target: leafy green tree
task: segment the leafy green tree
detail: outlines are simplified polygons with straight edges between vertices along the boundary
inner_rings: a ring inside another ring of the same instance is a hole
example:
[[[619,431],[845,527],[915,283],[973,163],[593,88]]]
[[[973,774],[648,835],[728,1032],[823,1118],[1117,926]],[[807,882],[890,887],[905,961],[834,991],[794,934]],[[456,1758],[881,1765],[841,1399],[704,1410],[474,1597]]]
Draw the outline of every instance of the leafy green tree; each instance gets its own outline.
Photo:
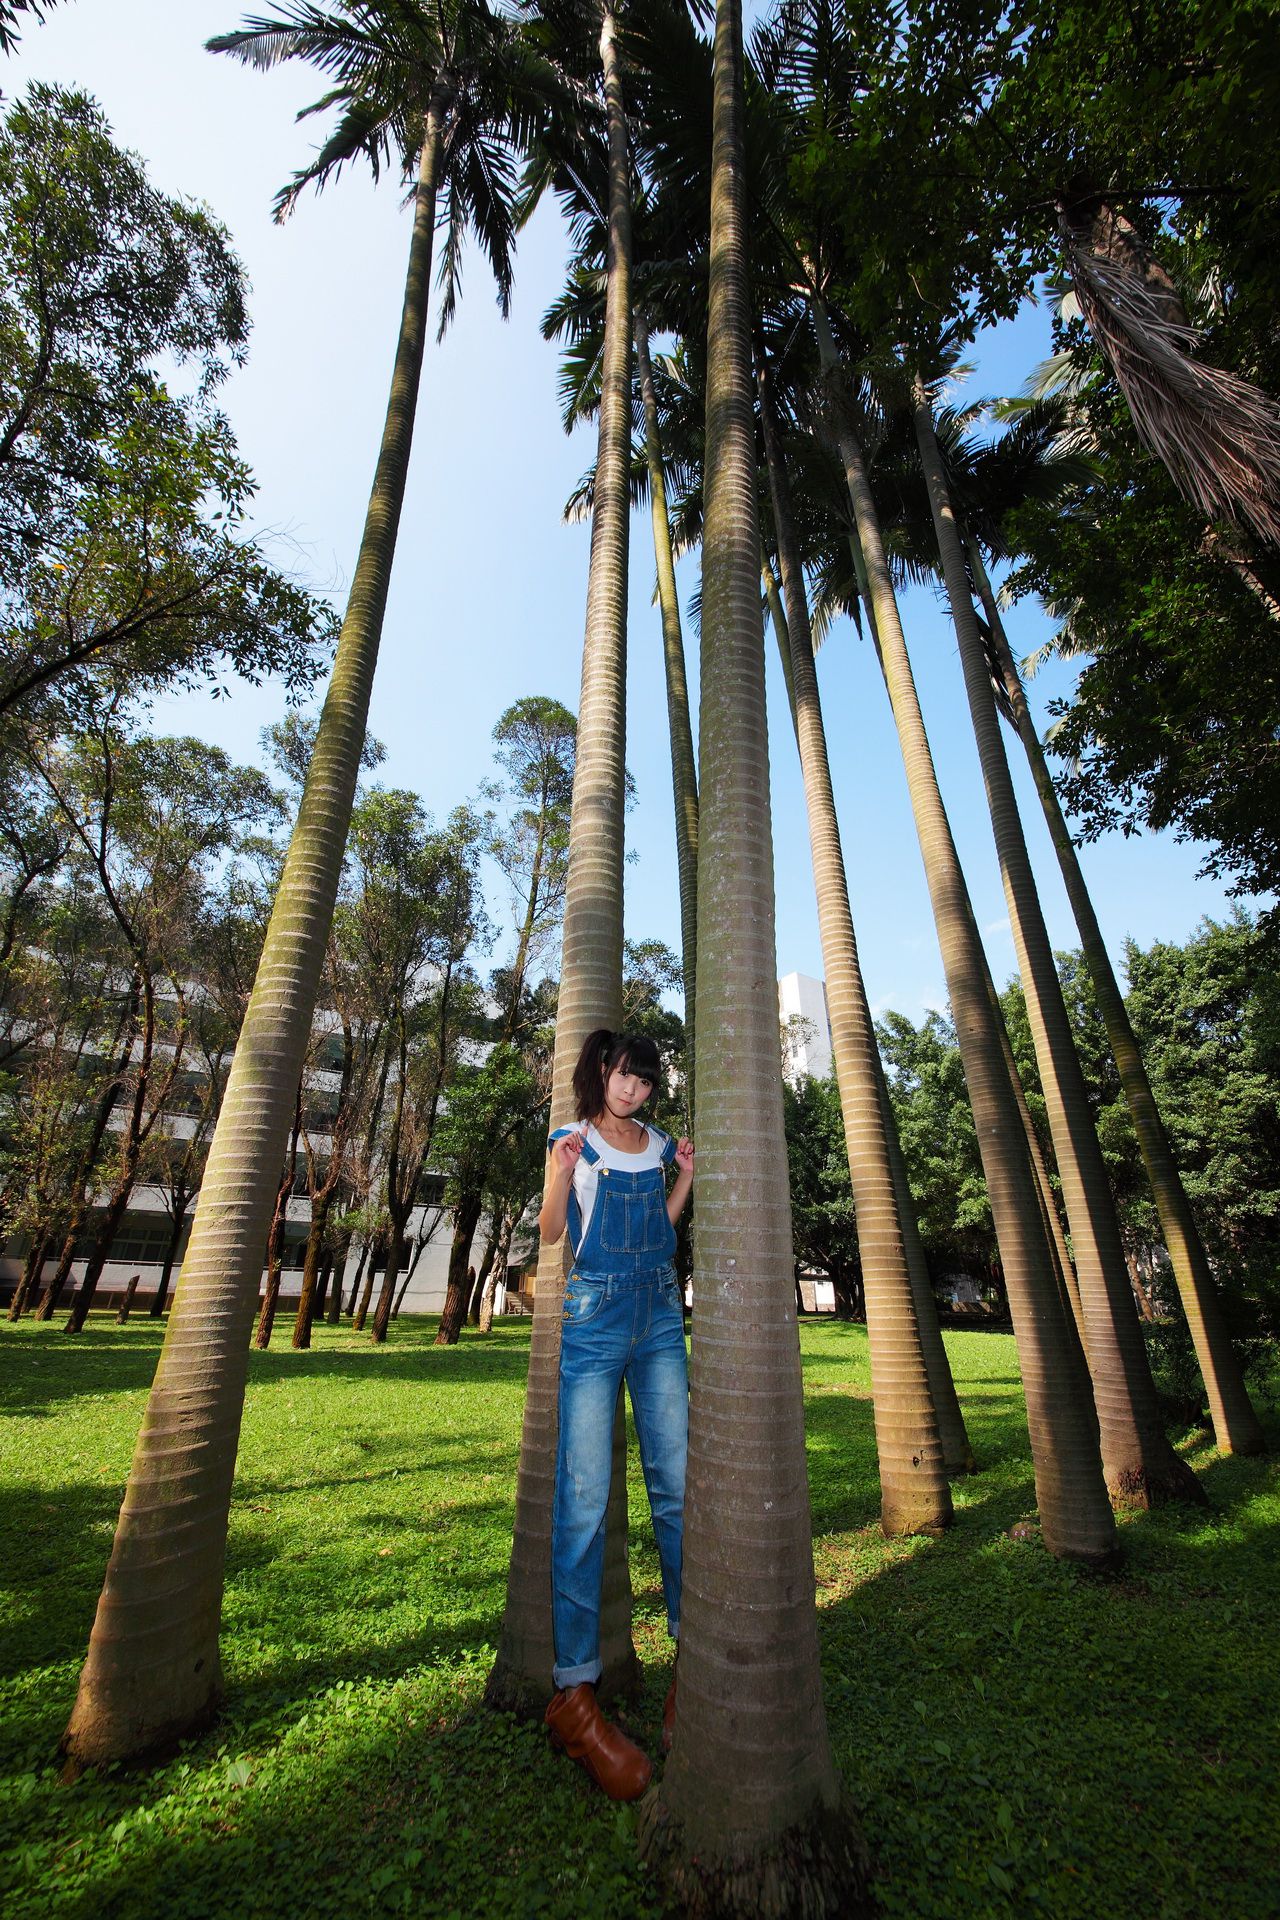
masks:
[[[188,1036],[188,999],[192,962],[188,931],[200,913],[204,882],[213,863],[235,849],[239,836],[272,814],[276,797],[260,772],[236,767],[222,750],[192,739],[149,740],[124,733],[109,707],[93,729],[55,753],[29,735],[24,750],[63,816],[77,851],[95,876],[137,988],[136,1040],[119,1100],[123,1111],[109,1193],[67,1325],[76,1332],[83,1327],[98,1281],[143,1166],[143,1151],[157,1126],[182,1067]]]
[[[996,1281],[1002,1298],[1004,1291],[992,1219],[960,1052],[951,1022],[938,1012],[928,1012],[917,1027],[906,1016],[890,1011],[877,1024],[877,1033],[921,1232],[935,1282],[957,1269],[972,1276],[983,1288]]]
[[[502,808],[506,819],[495,819],[488,849],[508,881],[517,917],[516,947],[510,967],[494,984],[503,1008],[500,1027],[504,1038],[513,1039],[525,1020],[525,996],[530,970],[543,954],[558,927],[563,910],[568,868],[569,816],[572,799],[577,727],[574,716],[560,703],[545,696],[526,696],[505,709],[494,728],[495,756],[505,779],[485,785],[484,797]]]
[[[792,1216],[793,1244],[798,1268],[823,1274],[831,1281],[840,1318],[865,1318],[865,1301],[853,1198],[838,1090],[833,1077],[822,1080],[806,1075],[797,1086],[784,1083],[784,1106]]]

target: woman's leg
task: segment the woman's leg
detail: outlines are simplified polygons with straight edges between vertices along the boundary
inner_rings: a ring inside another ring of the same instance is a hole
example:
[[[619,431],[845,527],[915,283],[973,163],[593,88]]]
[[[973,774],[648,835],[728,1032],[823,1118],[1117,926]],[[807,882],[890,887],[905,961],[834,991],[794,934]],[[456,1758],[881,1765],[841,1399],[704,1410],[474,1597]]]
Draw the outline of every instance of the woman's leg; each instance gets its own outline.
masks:
[[[552,1530],[553,1627],[555,1647],[554,1685],[563,1690],[600,1678],[599,1623],[603,1569],[605,1520],[610,1488],[614,1415],[631,1334],[631,1300],[620,1302],[592,1297],[591,1284],[572,1275],[566,1287],[560,1366],[558,1447]],[[619,1325],[625,1305],[626,1327]]]
[[[669,1629],[673,1637],[679,1638],[683,1527],[688,1425],[688,1384],[683,1315],[675,1289],[662,1286],[654,1302],[648,1331],[633,1353],[626,1375],[660,1558]]]

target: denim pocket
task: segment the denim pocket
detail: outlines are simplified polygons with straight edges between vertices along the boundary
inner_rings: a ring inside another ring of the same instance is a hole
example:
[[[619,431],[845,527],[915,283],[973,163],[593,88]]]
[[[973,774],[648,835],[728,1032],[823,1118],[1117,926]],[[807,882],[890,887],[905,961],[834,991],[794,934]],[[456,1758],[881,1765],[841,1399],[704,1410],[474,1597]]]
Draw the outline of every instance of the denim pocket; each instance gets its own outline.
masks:
[[[662,1276],[660,1283],[662,1296],[665,1303],[683,1316],[684,1308],[683,1290],[673,1268],[668,1268]]]
[[[562,1318],[565,1323],[582,1325],[592,1320],[603,1306],[607,1290],[607,1283],[590,1281],[577,1274],[571,1274],[566,1284],[563,1300]]]
[[[604,1250],[616,1253],[637,1251],[632,1235],[633,1228],[632,1215],[634,1197],[615,1187],[605,1187],[603,1182],[597,1196],[596,1205],[600,1208],[599,1242]]]

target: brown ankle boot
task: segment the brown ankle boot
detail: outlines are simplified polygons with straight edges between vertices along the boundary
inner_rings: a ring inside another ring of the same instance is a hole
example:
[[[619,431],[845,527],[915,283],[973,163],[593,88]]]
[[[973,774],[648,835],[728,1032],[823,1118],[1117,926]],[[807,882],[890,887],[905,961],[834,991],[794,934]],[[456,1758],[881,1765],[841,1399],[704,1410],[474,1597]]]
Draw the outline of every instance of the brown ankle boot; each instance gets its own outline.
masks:
[[[603,1715],[590,1682],[555,1693],[544,1715],[553,1743],[579,1762],[610,1799],[627,1802],[640,1797],[650,1782],[653,1768],[647,1756]]]
[[[675,1733],[677,1696],[677,1676],[674,1675],[664,1705],[662,1729],[662,1747],[665,1754],[671,1751]]]

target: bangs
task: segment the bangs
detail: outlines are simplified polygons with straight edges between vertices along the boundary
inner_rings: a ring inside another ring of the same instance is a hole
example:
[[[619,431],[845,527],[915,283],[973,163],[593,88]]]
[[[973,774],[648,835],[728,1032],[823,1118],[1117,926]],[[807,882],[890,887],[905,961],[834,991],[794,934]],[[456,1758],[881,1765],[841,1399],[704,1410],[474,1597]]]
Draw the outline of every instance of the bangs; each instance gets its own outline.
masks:
[[[655,1089],[661,1085],[661,1061],[656,1045],[648,1036],[619,1036],[619,1044],[609,1060],[607,1071],[630,1071],[638,1077],[647,1079]]]

